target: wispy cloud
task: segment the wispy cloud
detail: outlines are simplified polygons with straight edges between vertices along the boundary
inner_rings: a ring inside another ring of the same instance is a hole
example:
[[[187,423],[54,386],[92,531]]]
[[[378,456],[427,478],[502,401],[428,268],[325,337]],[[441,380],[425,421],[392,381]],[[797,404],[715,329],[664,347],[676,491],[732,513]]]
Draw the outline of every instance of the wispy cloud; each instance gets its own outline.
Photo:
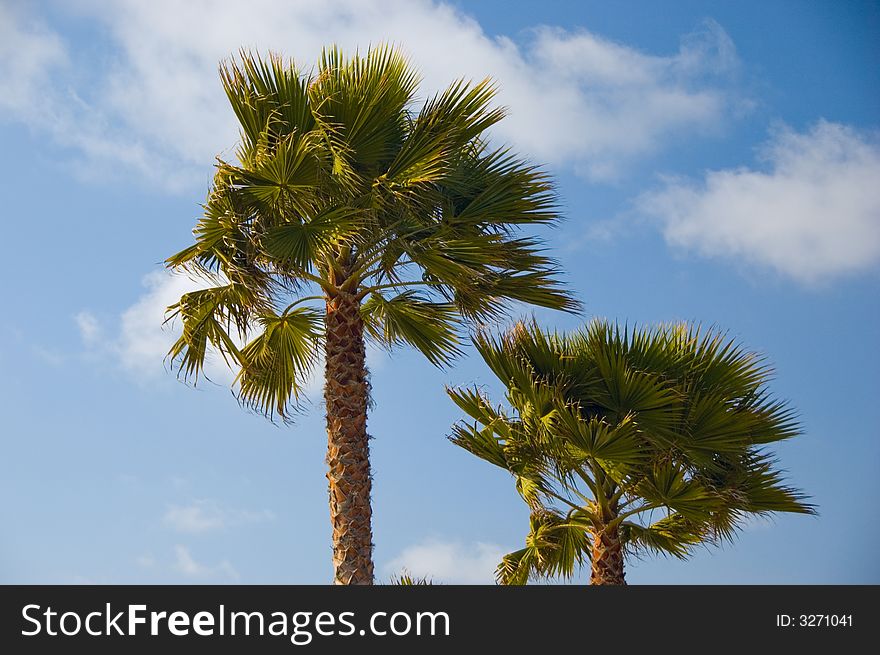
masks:
[[[536,27],[518,41],[506,36],[490,37],[474,19],[445,3],[405,0],[365,0],[325,3],[255,0],[249,3],[200,0],[184,3],[169,0],[102,2],[95,0],[73,8],[101,27],[95,38],[109,38],[109,55],[101,61],[87,60],[91,54],[73,49],[63,38],[32,18],[7,12],[5,33],[11,57],[5,59],[6,114],[46,131],[60,144],[74,148],[103,172],[119,164],[171,190],[201,185],[215,155],[234,146],[237,131],[217,80],[217,63],[242,47],[283,52],[310,66],[323,46],[335,42],[351,50],[382,42],[398,43],[423,73],[425,93],[445,87],[452,79],[494,77],[500,86],[499,99],[512,113],[495,131],[499,137],[542,161],[572,167],[590,179],[612,179],[634,158],[655,151],[678,133],[715,129],[740,103],[731,92],[731,72],[738,66],[734,44],[720,26],[710,21],[684,37],[677,52],[651,55],[583,29]],[[36,97],[47,110],[44,116],[26,111]],[[90,70],[89,76],[72,75],[71,70]],[[25,52],[16,52],[15,43],[28,44]]]
[[[141,385],[174,378],[167,369],[166,354],[182,332],[181,320],[166,321],[166,309],[178,301],[183,294],[223,282],[192,278],[163,271],[150,272],[143,279],[144,291],[130,306],[123,310],[117,320],[104,325],[92,314],[84,309],[75,319],[83,344],[89,353],[103,360],[111,360]],[[209,349],[203,374],[217,385],[231,386],[238,371],[232,369],[217,351]],[[313,399],[320,394],[323,383],[323,355],[319,353],[315,364],[302,389],[305,399]],[[367,346],[367,364],[373,372],[384,366],[388,357],[386,351],[371,342]],[[239,348],[256,333],[242,337],[236,334],[231,335]]]
[[[163,517],[163,523],[176,531],[189,534],[198,534],[250,524],[261,523],[274,520],[276,515],[270,510],[266,509],[255,511],[222,508],[215,500],[196,500],[186,505],[173,505],[169,506]]]
[[[387,575],[391,576],[405,571],[417,577],[424,576],[434,581],[455,584],[493,584],[495,569],[507,551],[497,544],[478,542],[467,544],[456,541],[444,541],[431,539],[407,547],[383,567]]]
[[[144,291],[131,305],[122,311],[117,320],[104,325],[91,313],[85,310],[77,314],[75,319],[83,344],[93,355],[116,362],[120,368],[142,384],[170,377],[164,362],[168,351],[181,334],[180,320],[166,323],[166,311],[169,306],[177,302],[183,294],[210,286],[212,281],[200,279],[196,280],[184,275],[174,275],[164,271],[155,271],[143,276]],[[233,382],[235,374],[218,353],[210,352],[206,359],[205,373],[209,380],[227,386]],[[240,346],[244,342],[237,339]]]
[[[87,344],[93,344],[99,339],[101,332],[99,323],[96,317],[89,311],[83,310],[74,315],[74,320],[79,330],[83,342]]]
[[[121,366],[130,372],[141,375],[156,376],[164,372],[163,361],[170,348],[179,337],[181,328],[178,321],[174,324],[165,324],[167,308],[180,300],[183,294],[212,286],[210,281],[193,279],[185,275],[173,275],[163,271],[155,271],[143,276],[144,292],[134,303],[123,311],[118,326],[118,336],[115,344]],[[209,358],[207,367],[208,377],[217,382],[231,382],[234,376],[219,356]]]
[[[863,134],[843,124],[821,121],[803,133],[781,127],[761,149],[761,158],[766,164],[766,171],[745,167],[707,172],[703,180],[671,179],[661,189],[642,195],[637,204],[640,212],[657,220],[668,243],[685,250],[693,250],[704,256],[737,260],[774,270],[804,284],[822,284],[839,277],[866,271],[880,264],[880,145],[875,134]]]
[[[503,129],[505,136],[528,152],[551,164],[572,164],[577,172],[595,181],[614,179],[633,159],[651,154],[668,143],[669,138],[686,130],[691,137],[717,128],[729,114],[747,106],[727,89],[728,75],[739,66],[734,44],[720,25],[713,21],[706,21],[698,30],[683,37],[678,52],[667,55],[651,55],[584,30],[569,31],[545,26],[534,31],[535,39],[516,51],[521,58],[517,76],[500,65],[503,96],[514,110]]]
[[[40,101],[45,89],[51,86],[54,75],[63,70],[69,63],[67,51],[60,36],[53,32],[41,21],[23,13],[13,5],[0,4],[0,58],[3,62],[0,72],[0,116],[5,115],[29,124],[38,124],[45,127],[50,115],[44,114],[49,109]]]
[[[175,555],[174,569],[188,578],[207,580],[216,579],[225,579],[235,581],[240,580],[240,575],[228,560],[223,560],[215,566],[210,566],[197,561],[187,546],[177,544],[174,549]]]
[[[13,120],[24,124],[74,153],[75,166],[71,169],[75,175],[86,178],[115,173],[121,169],[135,172],[146,179],[151,179],[172,190],[179,189],[192,180],[185,175],[176,177],[150,160],[157,155],[153,146],[143,141],[137,133],[129,131],[116,114],[104,108],[103,83],[82,72],[97,68],[94,64],[84,63],[57,32],[41,17],[30,14],[31,6],[5,3],[0,6],[0,84],[0,120]]]

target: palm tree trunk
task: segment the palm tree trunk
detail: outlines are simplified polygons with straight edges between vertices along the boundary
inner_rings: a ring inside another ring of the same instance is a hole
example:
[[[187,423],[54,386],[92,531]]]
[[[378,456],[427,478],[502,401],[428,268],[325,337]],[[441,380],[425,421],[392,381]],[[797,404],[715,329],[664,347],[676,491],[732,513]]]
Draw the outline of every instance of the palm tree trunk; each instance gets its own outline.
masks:
[[[351,294],[341,294],[326,301],[325,394],[328,440],[327,458],[333,550],[334,584],[373,584],[371,513],[371,478],[368,436],[366,427],[369,390],[365,358],[364,329],[358,300]]]
[[[624,561],[622,545],[620,541],[617,527],[610,529],[597,530],[594,534],[592,552],[590,585],[626,585],[624,570]]]

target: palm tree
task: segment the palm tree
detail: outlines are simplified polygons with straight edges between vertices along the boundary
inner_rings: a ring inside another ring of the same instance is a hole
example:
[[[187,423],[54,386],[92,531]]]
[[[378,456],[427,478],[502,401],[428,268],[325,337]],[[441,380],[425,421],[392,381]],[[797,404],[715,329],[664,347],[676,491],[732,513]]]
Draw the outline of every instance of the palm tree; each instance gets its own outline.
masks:
[[[478,350],[495,375],[505,384],[512,414],[494,406],[478,389],[447,390],[453,400],[475,422],[457,424],[450,439],[473,454],[512,473],[517,490],[532,511],[524,549],[505,555],[496,572],[501,584],[525,584],[529,577],[572,576],[578,567],[590,562],[592,584],[625,584],[624,561],[627,555],[654,551],[685,559],[697,545],[729,540],[750,516],[779,512],[814,513],[802,494],[785,484],[766,445],[800,434],[792,409],[769,395],[766,385],[770,372],[761,357],[746,351],[717,332],[679,323],[650,329],[626,329],[598,320],[570,335],[550,334],[532,325],[518,324],[498,340],[482,333],[475,339]]]
[[[299,408],[303,383],[324,353],[328,473],[335,584],[371,584],[373,580],[371,517],[371,475],[367,426],[369,386],[364,347],[367,338],[389,347],[408,343],[438,366],[446,365],[459,353],[462,326],[500,318],[511,300],[570,311],[576,304],[556,280],[554,262],[543,255],[538,240],[518,234],[521,227],[557,221],[555,196],[548,176],[503,148],[490,148],[482,134],[504,116],[504,111],[490,106],[495,90],[489,79],[476,84],[459,81],[415,108],[418,77],[403,56],[385,46],[348,58],[336,48],[325,50],[314,73],[305,73],[275,54],[265,59],[246,53],[220,67],[223,86],[242,130],[235,163],[219,160],[203,213],[194,230],[195,243],[167,260],[167,266],[208,278],[213,287],[185,294],[168,312],[182,321],[182,335],[168,354],[183,379],[199,379],[209,350],[217,350],[238,373],[235,385],[242,404],[286,421]]]

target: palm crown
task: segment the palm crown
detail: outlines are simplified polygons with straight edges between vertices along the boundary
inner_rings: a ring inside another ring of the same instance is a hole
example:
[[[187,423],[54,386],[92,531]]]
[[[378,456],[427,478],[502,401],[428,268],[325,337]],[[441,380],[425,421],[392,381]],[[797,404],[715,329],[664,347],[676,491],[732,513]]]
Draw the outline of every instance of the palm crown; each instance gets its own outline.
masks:
[[[384,345],[412,344],[434,363],[445,363],[459,351],[461,324],[497,317],[507,299],[560,309],[573,309],[575,302],[554,280],[554,263],[542,254],[535,239],[515,235],[518,226],[553,222],[557,217],[551,183],[544,173],[502,149],[490,149],[481,135],[504,116],[503,110],[489,106],[495,91],[488,79],[475,85],[457,82],[413,111],[418,78],[399,54],[381,47],[347,61],[338,49],[325,50],[316,74],[306,75],[276,55],[265,60],[247,55],[221,68],[224,88],[242,129],[237,163],[219,162],[204,213],[194,230],[195,244],[168,259],[169,266],[222,276],[223,285],[186,294],[172,311],[183,320],[184,333],[170,353],[186,377],[198,377],[209,345],[242,367],[239,379],[242,400],[262,410],[286,416],[322,335],[321,316],[309,308],[307,302],[349,294],[362,304],[361,313],[368,335]],[[235,343],[256,327],[261,333],[242,350]]]
[[[555,267],[535,239],[518,234],[519,227],[556,221],[555,197],[547,175],[504,149],[490,148],[483,134],[505,114],[491,105],[495,87],[487,80],[476,84],[458,82],[414,108],[418,78],[404,58],[384,46],[348,59],[336,47],[325,51],[314,73],[305,73],[277,55],[264,59],[246,54],[221,68],[222,83],[242,131],[236,162],[219,161],[203,214],[194,229],[195,243],[167,260],[169,266],[207,276],[215,286],[186,294],[169,310],[182,321],[182,335],[168,354],[184,378],[197,380],[212,347],[238,370],[237,384],[240,401],[262,412],[287,418],[296,406],[302,385],[324,347],[332,504],[360,506],[360,543],[340,548],[337,558],[353,557],[361,562],[346,579],[372,580],[369,534],[369,470],[366,424],[367,384],[363,340],[370,338],[385,346],[410,344],[439,366],[459,353],[462,326],[498,318],[510,300],[565,310],[576,305],[555,279]],[[347,532],[346,526],[334,519],[334,531]]]
[[[770,396],[765,386],[770,372],[762,360],[719,333],[681,324],[649,329],[622,329],[603,321],[593,321],[587,328],[570,335],[549,334],[532,325],[520,324],[499,339],[482,334],[476,340],[477,348],[495,375],[505,384],[512,413],[494,407],[477,389],[448,390],[454,402],[475,421],[456,425],[450,440],[481,458],[512,473],[519,493],[532,510],[525,548],[505,556],[496,573],[503,584],[524,584],[529,577],[571,576],[580,565],[590,561],[592,584],[624,584],[624,555],[646,550],[685,558],[696,545],[730,539],[748,516],[773,512],[813,512],[800,493],[785,484],[766,445],[798,435],[799,429],[791,408]]]

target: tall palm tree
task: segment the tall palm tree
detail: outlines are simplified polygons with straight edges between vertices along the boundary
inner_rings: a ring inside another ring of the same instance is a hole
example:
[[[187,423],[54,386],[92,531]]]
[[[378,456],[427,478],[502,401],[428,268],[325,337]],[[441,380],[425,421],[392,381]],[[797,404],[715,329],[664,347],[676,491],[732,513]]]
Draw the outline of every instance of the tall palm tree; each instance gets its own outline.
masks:
[[[209,351],[215,348],[238,373],[235,386],[241,403],[286,421],[298,407],[303,383],[324,352],[328,447],[327,456],[335,583],[372,584],[371,479],[367,425],[369,385],[365,356],[366,338],[387,346],[411,344],[436,365],[444,365],[459,353],[462,326],[499,318],[511,300],[570,311],[576,304],[556,280],[554,262],[543,255],[538,240],[518,234],[520,227],[557,221],[555,198],[548,176],[503,148],[490,148],[483,134],[505,114],[491,105],[495,89],[489,79],[476,84],[459,81],[415,108],[418,77],[406,60],[391,48],[379,47],[347,59],[337,47],[325,50],[313,74],[276,55],[264,58],[246,53],[221,67],[222,83],[242,131],[235,162],[218,161],[213,184],[194,232],[195,243],[167,260],[169,267],[208,277],[213,287],[183,295],[168,311],[182,321],[182,335],[168,354],[183,379],[198,379]]]
[[[802,494],[785,484],[766,445],[800,434],[794,414],[785,403],[773,399],[765,386],[770,372],[763,360],[717,332],[677,323],[652,329],[626,329],[598,320],[570,335],[551,334],[521,322],[499,339],[482,334],[476,338],[477,349],[505,387],[512,413],[496,407],[477,389],[448,389],[453,400],[475,422],[456,424],[451,440],[475,455],[512,473],[519,494],[531,508],[530,525],[524,548],[505,556],[496,572],[501,584],[525,584],[530,577],[572,576],[581,565],[591,564],[590,584],[625,584],[624,563],[626,555],[647,551],[684,558],[698,545],[729,540],[749,517],[774,512],[814,513]]]

